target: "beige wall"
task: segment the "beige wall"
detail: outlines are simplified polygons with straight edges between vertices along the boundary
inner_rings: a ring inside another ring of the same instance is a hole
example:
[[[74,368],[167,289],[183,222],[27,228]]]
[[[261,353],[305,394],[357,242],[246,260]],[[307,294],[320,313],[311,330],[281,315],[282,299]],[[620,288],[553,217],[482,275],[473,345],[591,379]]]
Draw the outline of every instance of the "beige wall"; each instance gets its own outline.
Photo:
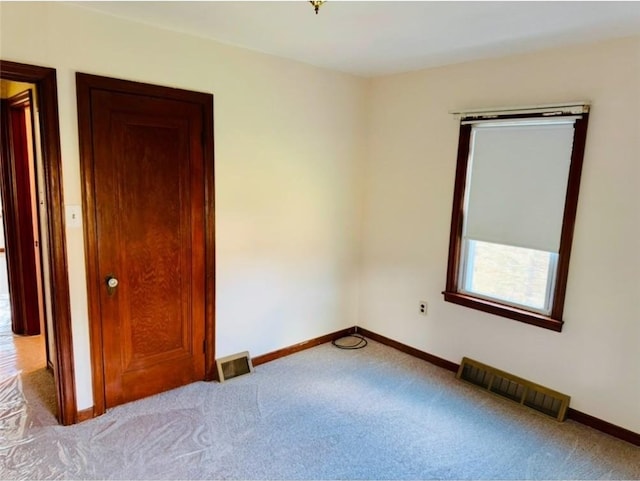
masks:
[[[92,13],[68,5],[1,2],[0,56],[4,59],[57,68],[65,198],[67,204],[81,204],[74,73],[78,71],[215,93],[217,273],[217,356],[248,349],[254,356],[342,328],[357,324],[455,362],[468,355],[570,394],[575,408],[638,432],[640,428],[637,405],[640,394],[640,282],[640,259],[635,250],[640,233],[638,201],[640,131],[636,113],[640,105],[640,38],[458,65],[375,79],[369,81]],[[584,99],[593,102],[567,294],[564,332],[556,333],[443,302],[458,123],[448,112],[455,109],[559,102]],[[82,230],[69,228],[67,232],[79,409],[91,406],[88,330]],[[429,316],[417,315],[419,300],[429,301]]]
[[[359,244],[360,183],[364,149],[365,102],[364,81],[357,78],[227,46],[202,39],[143,26],[58,3],[1,3],[0,56],[6,60],[54,67],[57,71],[65,204],[81,204],[75,81],[76,71],[214,93],[215,151],[216,155],[217,357],[248,349],[253,357],[356,324],[357,248]],[[67,234],[78,409],[92,406],[85,271],[82,228],[67,228]]]
[[[27,90],[32,90],[32,94],[35,98],[36,93],[34,87],[33,89],[33,84],[21,82],[11,81],[4,80],[0,79],[0,98],[4,99],[12,97]]]
[[[572,407],[640,433],[640,257],[637,252],[640,235],[640,127],[638,112],[640,105],[640,37],[613,42],[470,63],[375,79],[371,85],[369,103],[371,108],[367,170],[360,319],[364,327],[454,362],[468,356],[572,395]],[[445,302],[441,294],[445,286],[449,234],[459,121],[447,112],[460,109],[541,104],[576,100],[590,100],[592,105],[567,291],[564,332],[557,333]],[[418,316],[418,301],[429,301],[428,317]]]

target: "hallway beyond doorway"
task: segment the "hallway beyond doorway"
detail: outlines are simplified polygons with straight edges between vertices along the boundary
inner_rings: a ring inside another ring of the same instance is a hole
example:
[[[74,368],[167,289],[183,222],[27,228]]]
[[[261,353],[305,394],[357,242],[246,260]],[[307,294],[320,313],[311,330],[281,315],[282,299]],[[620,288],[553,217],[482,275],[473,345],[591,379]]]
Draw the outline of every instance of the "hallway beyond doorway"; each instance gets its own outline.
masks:
[[[44,335],[42,334],[35,336],[22,336],[13,334],[11,327],[11,314],[8,293],[0,293],[0,380],[5,379],[20,372],[24,374],[40,369],[46,368],[46,356]]]

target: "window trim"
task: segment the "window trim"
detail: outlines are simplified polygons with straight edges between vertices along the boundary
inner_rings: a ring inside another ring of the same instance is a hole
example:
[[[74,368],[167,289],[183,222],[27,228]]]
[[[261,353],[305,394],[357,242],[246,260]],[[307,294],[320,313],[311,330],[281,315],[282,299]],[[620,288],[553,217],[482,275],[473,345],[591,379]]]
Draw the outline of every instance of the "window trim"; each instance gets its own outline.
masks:
[[[470,279],[469,272],[470,270],[469,261],[474,256],[469,253],[475,249],[475,240],[462,236],[461,241],[461,259],[459,264],[460,268],[459,276],[460,284],[457,291],[461,294],[479,298],[484,300],[493,301],[498,303],[544,315],[550,313],[554,291],[553,287],[556,279],[558,254],[549,252],[548,273],[545,289],[545,307],[541,308],[537,308],[520,303],[509,301],[474,291],[468,288]]]
[[[546,315],[461,292],[461,285],[462,241],[463,216],[472,124],[465,122],[460,124],[458,148],[451,221],[446,287],[443,293],[445,301],[559,332],[561,332],[564,323],[563,314],[571,248],[574,230],[589,114],[585,110],[574,124],[575,131],[566,194],[557,265],[556,275],[550,314]],[[491,120],[522,119],[540,116],[540,112],[515,114],[491,115]],[[554,113],[553,117],[570,116],[576,113]],[[479,114],[474,118],[480,120],[483,116]]]

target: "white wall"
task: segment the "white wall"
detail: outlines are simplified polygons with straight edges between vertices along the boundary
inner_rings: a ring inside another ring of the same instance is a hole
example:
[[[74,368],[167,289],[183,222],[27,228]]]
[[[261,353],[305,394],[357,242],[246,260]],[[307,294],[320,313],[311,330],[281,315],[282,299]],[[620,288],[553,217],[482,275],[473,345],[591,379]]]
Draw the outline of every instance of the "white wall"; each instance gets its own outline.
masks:
[[[216,184],[217,329],[216,350],[217,357],[248,349],[255,356],[356,324],[357,254],[361,197],[359,176],[364,158],[366,99],[363,80],[357,78],[227,46],[215,42],[132,23],[58,3],[1,3],[0,56],[6,60],[55,67],[57,71],[65,204],[82,204],[79,164],[75,80],[76,71],[214,93]],[[92,406],[90,361],[83,235],[80,228],[67,228],[67,235],[78,410]]]
[[[635,250],[640,233],[639,178],[640,38],[458,65],[375,79],[368,81],[208,41],[91,13],[62,3],[0,3],[0,55],[3,59],[57,68],[65,203],[81,204],[74,75],[77,71],[215,93],[217,276],[217,357],[248,349],[254,356],[356,324],[457,363],[465,354],[572,395],[572,407],[640,433],[637,401],[640,397],[640,282],[640,259]],[[441,292],[444,287],[458,128],[458,121],[447,112],[454,109],[560,102],[568,100],[591,100],[592,107],[566,303],[564,332],[557,333],[443,302]],[[78,409],[92,405],[85,274],[82,229],[67,229]],[[429,316],[416,314],[418,301],[429,301]]]
[[[371,110],[368,149],[360,320],[361,326],[456,363],[465,355],[572,395],[573,408],[640,433],[640,257],[637,251],[640,234],[640,119],[640,37],[629,39],[433,69],[375,79],[371,85],[369,102]],[[458,109],[541,104],[574,100],[591,100],[592,105],[566,299],[563,333],[558,333],[444,302],[441,294],[445,286],[450,223],[459,121],[447,112]],[[428,317],[418,316],[418,301],[429,301]]]

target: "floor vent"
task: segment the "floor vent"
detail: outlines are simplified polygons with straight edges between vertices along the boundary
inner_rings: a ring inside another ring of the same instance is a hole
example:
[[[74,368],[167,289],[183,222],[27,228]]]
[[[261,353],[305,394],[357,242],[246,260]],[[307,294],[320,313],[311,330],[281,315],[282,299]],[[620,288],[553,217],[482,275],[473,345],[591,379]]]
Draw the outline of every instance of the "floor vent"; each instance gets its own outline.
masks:
[[[456,377],[487,390],[492,393],[511,400],[561,421],[565,419],[570,400],[569,396],[531,382],[471,359],[464,357],[461,363]]]
[[[217,359],[216,363],[218,374],[218,378],[221,383],[235,377],[253,372],[253,366],[248,352],[242,352],[240,353]]]

